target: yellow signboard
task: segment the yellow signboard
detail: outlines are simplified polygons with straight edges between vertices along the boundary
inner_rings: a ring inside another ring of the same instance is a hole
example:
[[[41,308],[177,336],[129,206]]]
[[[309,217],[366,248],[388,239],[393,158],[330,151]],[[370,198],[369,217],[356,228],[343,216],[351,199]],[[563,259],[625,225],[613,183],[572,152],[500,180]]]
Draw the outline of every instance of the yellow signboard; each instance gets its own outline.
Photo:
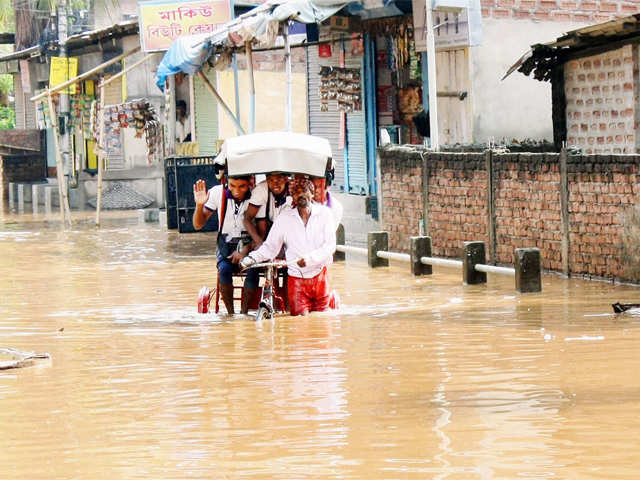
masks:
[[[172,1],[154,0],[139,3],[139,29],[144,52],[150,52],[167,50],[175,39],[184,35],[194,35],[214,32],[217,28],[230,20],[230,9],[229,0]]]
[[[51,88],[61,84],[77,76],[78,74],[78,58],[56,57],[51,57],[49,87]],[[60,93],[74,94],[76,91],[76,85],[72,85],[60,91]]]

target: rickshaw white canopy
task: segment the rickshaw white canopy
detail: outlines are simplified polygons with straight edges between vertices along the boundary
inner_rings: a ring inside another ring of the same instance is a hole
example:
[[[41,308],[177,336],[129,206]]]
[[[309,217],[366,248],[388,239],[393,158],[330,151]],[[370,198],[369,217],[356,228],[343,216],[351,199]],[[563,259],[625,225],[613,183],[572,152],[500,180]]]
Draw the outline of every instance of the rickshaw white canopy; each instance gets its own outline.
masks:
[[[227,169],[229,177],[276,172],[284,172],[304,174],[324,178],[328,162],[332,155],[330,143],[326,138],[290,132],[262,132],[229,138],[223,144],[220,153],[216,159],[217,164],[227,162]]]

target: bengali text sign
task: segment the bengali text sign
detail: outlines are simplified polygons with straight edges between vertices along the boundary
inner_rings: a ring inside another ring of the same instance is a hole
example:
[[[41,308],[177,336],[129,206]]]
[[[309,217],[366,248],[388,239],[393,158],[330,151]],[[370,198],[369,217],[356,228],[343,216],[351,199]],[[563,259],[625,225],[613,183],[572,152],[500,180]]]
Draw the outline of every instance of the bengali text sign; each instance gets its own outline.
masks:
[[[201,1],[185,1],[179,2],[155,1],[139,2],[139,9],[140,34],[144,52],[160,51],[167,50],[175,39],[181,36],[205,33],[211,33],[224,23],[230,20],[230,11],[229,0],[205,0]]]

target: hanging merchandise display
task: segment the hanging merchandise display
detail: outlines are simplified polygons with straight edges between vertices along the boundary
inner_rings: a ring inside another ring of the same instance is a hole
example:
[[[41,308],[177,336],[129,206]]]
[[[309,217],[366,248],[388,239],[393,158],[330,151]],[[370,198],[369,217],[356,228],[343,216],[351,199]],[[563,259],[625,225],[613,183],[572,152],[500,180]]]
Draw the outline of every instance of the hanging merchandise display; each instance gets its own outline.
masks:
[[[70,126],[74,131],[83,133],[87,137],[91,136],[91,107],[95,97],[94,95],[81,94],[71,96],[71,122]]]
[[[321,111],[324,112],[328,111],[329,101],[336,101],[338,110],[349,113],[349,112],[362,110],[361,91],[361,78],[359,69],[323,66],[320,70],[320,75],[321,79],[319,89],[319,93],[321,100]]]
[[[105,134],[103,147],[106,155],[119,154],[122,149],[121,129],[126,128],[135,128],[135,138],[145,138],[147,146],[147,152],[149,163],[162,151],[162,128],[154,109],[147,99],[137,99],[124,103],[105,107],[104,116],[104,130]],[[99,123],[94,120],[92,129],[93,134],[96,140],[99,136]],[[94,114],[94,119],[98,117]]]
[[[39,130],[45,130],[52,127],[52,123],[50,115],[48,102],[44,99],[37,103],[36,118],[36,122]],[[57,111],[59,102],[59,95],[55,93],[52,97],[53,103]]]

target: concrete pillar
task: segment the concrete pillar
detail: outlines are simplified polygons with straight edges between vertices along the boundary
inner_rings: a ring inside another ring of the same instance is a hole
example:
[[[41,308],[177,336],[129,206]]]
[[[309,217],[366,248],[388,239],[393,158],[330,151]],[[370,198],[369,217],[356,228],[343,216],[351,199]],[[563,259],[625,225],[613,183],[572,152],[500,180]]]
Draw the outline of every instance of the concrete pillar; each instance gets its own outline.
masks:
[[[15,183],[11,182],[9,182],[8,190],[9,204],[9,210],[14,212],[15,208]]]
[[[336,234],[336,245],[345,245],[345,232],[344,225],[340,224],[337,229]],[[345,252],[336,251],[333,256],[333,261],[336,262],[340,261],[344,261],[346,257]]]
[[[39,185],[34,184],[31,189],[32,191],[31,197],[32,201],[32,210],[34,214],[38,214],[39,193]]]
[[[160,224],[166,226],[167,224],[167,211],[165,210],[160,210],[158,216],[158,220]]]
[[[138,209],[137,211],[137,215],[138,223],[145,223],[145,210],[143,209]]]
[[[538,248],[516,248],[515,253],[515,280],[516,290],[520,293],[526,293],[541,292],[541,256]]]
[[[486,254],[484,242],[464,242],[463,263],[463,280],[464,284],[475,284],[486,283],[487,277],[485,272],[479,272],[475,270],[475,264],[486,264]]]
[[[411,273],[415,276],[428,275],[432,275],[432,266],[428,265],[422,264],[420,260],[421,257],[431,257],[431,238],[427,236],[418,236],[416,237],[410,237]]]
[[[389,260],[377,257],[377,251],[388,251],[388,232],[368,232],[368,263],[371,268],[389,265]]]
[[[44,189],[44,195],[45,213],[47,214],[51,214],[52,212],[52,199],[53,187],[47,185]]]
[[[164,208],[165,206],[164,191],[164,185],[163,178],[157,178],[156,181],[156,205],[160,208]]]
[[[25,185],[20,183],[21,184],[17,184],[18,206],[18,212],[20,213],[24,213],[24,200],[25,202],[24,189]]]

